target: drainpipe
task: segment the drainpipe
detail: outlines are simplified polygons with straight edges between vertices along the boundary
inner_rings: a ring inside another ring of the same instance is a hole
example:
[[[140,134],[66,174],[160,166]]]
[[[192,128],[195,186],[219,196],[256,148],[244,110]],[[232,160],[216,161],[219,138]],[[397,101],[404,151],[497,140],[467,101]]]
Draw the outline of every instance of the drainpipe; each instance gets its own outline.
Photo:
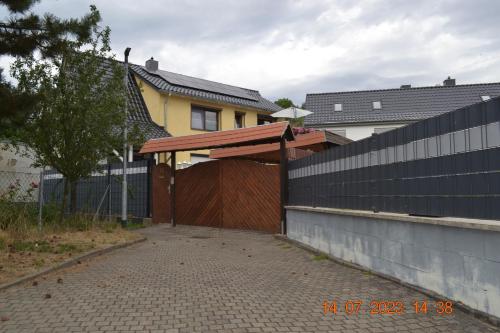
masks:
[[[164,105],[164,117],[163,126],[165,131],[167,131],[167,109],[168,109],[167,105],[169,97],[169,95],[168,94],[165,98]]]
[[[123,147],[123,166],[122,189],[122,210],[121,223],[124,228],[127,224],[127,174],[128,147],[127,143],[128,139],[128,130],[127,125],[128,119],[128,96],[127,92],[128,86],[128,58],[131,48],[127,47],[124,52],[125,60],[124,66],[125,68],[124,82],[125,94],[125,124],[123,134],[123,140],[124,138]]]

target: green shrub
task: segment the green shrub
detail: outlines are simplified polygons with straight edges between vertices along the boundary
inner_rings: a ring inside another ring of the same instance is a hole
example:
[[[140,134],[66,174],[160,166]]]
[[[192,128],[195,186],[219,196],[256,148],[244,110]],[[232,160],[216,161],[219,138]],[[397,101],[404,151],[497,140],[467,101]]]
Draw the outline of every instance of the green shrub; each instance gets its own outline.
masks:
[[[9,185],[6,191],[0,193],[0,230],[8,230],[20,237],[24,236],[28,231],[36,220],[37,204],[33,200],[34,191],[38,187],[34,182],[26,191],[22,187],[20,182],[17,178],[13,183]]]
[[[47,203],[46,202],[43,206],[42,213],[43,222],[46,224],[52,225],[56,224],[59,220],[60,214],[60,208],[59,206],[56,202],[52,201]]]

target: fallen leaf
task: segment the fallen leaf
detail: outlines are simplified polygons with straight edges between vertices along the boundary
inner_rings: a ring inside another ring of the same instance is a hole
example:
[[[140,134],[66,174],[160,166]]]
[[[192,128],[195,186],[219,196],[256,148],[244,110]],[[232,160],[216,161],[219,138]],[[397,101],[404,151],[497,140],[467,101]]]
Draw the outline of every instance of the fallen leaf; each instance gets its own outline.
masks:
[[[63,279],[62,278],[58,278],[57,281],[57,283],[62,284],[63,283]]]
[[[38,282],[37,281],[33,281],[32,286],[38,286]]]
[[[50,299],[51,298],[51,294],[45,294],[45,299]]]
[[[2,322],[8,321],[10,319],[8,317],[4,316],[3,315],[0,319]]]

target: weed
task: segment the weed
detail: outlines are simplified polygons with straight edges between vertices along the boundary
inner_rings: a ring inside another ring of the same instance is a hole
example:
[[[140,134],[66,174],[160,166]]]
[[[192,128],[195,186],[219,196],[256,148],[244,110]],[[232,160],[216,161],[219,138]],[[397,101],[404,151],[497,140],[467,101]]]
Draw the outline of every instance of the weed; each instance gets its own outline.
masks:
[[[130,223],[129,225],[128,223],[126,229],[131,230],[135,230],[139,229],[144,228],[146,227],[141,223]]]
[[[45,260],[42,258],[38,259],[35,259],[33,262],[36,267],[39,268],[45,265]]]
[[[66,243],[62,243],[57,245],[56,253],[75,252],[76,252],[80,249],[77,245]]]
[[[328,260],[329,259],[328,255],[324,254],[320,253],[322,254],[315,255],[313,258],[313,260],[318,261],[324,260]]]

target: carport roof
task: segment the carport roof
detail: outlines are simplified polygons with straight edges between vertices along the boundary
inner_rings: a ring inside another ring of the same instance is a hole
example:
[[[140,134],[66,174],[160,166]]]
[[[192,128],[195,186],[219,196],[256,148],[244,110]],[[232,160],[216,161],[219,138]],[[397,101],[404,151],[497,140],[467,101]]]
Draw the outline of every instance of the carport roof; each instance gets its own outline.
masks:
[[[192,135],[154,139],[147,141],[139,152],[142,153],[173,152],[180,151],[209,149],[250,145],[279,142],[283,137],[287,140],[294,140],[293,134],[288,122],[279,122],[271,124],[239,129],[221,131]]]
[[[272,162],[280,162],[280,157],[279,153],[280,147],[279,143],[272,143],[270,144],[263,144],[248,146],[226,148],[211,150],[209,157],[213,159],[231,158],[235,157],[256,160],[260,160]],[[298,148],[302,150],[322,151],[330,146],[342,145],[351,141],[350,140],[330,132],[326,131],[315,131],[313,132],[296,135],[294,141],[286,143],[286,147],[289,151],[289,157],[295,156],[293,148]],[[299,158],[306,155],[300,153],[295,157]]]

